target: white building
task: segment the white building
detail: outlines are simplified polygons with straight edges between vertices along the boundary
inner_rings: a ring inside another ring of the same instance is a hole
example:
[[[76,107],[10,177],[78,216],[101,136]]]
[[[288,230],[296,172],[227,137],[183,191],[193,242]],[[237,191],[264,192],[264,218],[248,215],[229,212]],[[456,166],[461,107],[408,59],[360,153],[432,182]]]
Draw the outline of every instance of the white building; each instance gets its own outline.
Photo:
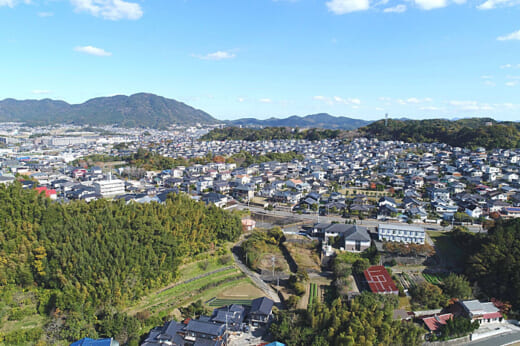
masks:
[[[101,180],[97,181],[93,184],[96,189],[96,192],[104,197],[108,197],[125,194],[125,186],[124,181],[117,179],[110,179],[108,180]]]
[[[482,303],[477,300],[468,300],[460,302],[467,316],[473,321],[477,321],[481,324],[488,323],[494,323],[501,322],[504,320],[502,315],[497,307],[491,302],[486,302]]]
[[[416,226],[396,224],[378,224],[378,236],[379,240],[384,241],[399,242],[408,243],[425,244],[425,232],[424,228]]]

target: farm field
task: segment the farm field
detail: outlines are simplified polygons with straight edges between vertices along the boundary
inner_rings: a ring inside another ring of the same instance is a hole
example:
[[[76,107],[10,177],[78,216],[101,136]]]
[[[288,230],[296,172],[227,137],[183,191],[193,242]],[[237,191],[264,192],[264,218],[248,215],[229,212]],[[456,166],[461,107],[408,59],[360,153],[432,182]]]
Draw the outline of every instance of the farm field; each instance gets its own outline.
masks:
[[[316,243],[307,239],[307,238],[300,236],[287,236],[288,240],[284,244],[293,259],[298,267],[307,271],[313,271],[318,272],[321,270],[319,257],[316,251]]]
[[[233,268],[220,271],[204,277],[186,283],[182,283],[175,286],[157,291],[141,299],[140,302],[125,311],[132,316],[141,311],[148,311],[153,316],[163,317],[169,314],[172,309],[186,305],[199,299],[208,299],[218,294],[224,289],[234,285],[248,281],[244,274],[234,267]]]
[[[311,305],[315,302],[318,301],[319,301],[318,294],[318,287],[316,283],[310,283],[309,291],[309,295],[308,304]]]
[[[422,274],[426,281],[432,284],[436,285],[440,285],[445,277],[448,275],[446,274],[442,274],[438,273],[434,274],[424,273]]]

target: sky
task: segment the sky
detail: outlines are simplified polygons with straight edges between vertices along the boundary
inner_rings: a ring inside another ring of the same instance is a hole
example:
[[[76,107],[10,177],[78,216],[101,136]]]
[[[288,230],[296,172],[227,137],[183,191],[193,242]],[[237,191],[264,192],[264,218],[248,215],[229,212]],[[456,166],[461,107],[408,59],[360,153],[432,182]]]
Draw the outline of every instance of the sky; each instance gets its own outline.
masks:
[[[58,99],[73,103],[81,103],[95,97],[148,92],[175,99],[205,111],[219,119],[286,117],[324,112],[334,115],[371,120],[382,119],[387,112],[391,118],[407,117],[417,119],[435,118],[490,117],[500,120],[520,120],[520,0],[0,0],[0,99]]]

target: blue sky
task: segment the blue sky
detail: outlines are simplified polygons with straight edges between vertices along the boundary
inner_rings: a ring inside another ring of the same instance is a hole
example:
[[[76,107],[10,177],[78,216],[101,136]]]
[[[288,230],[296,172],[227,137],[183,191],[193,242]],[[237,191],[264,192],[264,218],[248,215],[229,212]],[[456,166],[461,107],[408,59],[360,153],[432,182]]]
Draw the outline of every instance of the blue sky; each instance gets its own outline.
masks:
[[[181,101],[206,111],[219,119],[283,117],[321,112],[372,120],[382,118],[387,111],[391,117],[409,117],[414,118],[488,116],[503,120],[520,120],[520,0],[178,0],[0,0],[0,98],[33,99],[49,98],[81,103],[92,97],[150,92]]]

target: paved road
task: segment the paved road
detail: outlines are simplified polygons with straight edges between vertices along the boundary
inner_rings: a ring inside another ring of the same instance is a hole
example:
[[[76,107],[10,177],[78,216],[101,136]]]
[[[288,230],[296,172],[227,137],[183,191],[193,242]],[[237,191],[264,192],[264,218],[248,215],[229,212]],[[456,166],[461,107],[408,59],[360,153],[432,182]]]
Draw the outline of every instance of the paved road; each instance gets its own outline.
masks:
[[[471,342],[467,345],[476,346],[502,346],[520,342],[520,332],[514,332],[512,333],[508,333],[502,334],[485,339]]]
[[[233,257],[238,268],[242,271],[252,280],[254,284],[266,294],[266,296],[273,300],[276,303],[280,303],[280,299],[277,293],[266,283],[261,279],[259,274],[252,271],[245,265],[243,263],[239,257],[233,251]],[[239,246],[241,242],[239,242],[234,246]]]
[[[316,213],[312,214],[301,214],[278,210],[266,211],[263,207],[247,206],[247,204],[238,204],[237,209],[248,209],[256,213],[272,217],[290,217],[298,219],[301,221],[309,221],[325,223],[330,223],[334,221],[344,223],[345,219],[338,216],[318,216]],[[414,223],[414,225],[422,226],[428,230],[445,231],[451,230],[451,226],[443,227],[437,224],[423,223]],[[357,223],[366,227],[377,227],[381,223],[386,223],[382,221],[371,219],[366,219],[364,220],[358,220]],[[475,233],[482,232],[480,225],[471,225],[470,226],[466,226],[470,231]]]

